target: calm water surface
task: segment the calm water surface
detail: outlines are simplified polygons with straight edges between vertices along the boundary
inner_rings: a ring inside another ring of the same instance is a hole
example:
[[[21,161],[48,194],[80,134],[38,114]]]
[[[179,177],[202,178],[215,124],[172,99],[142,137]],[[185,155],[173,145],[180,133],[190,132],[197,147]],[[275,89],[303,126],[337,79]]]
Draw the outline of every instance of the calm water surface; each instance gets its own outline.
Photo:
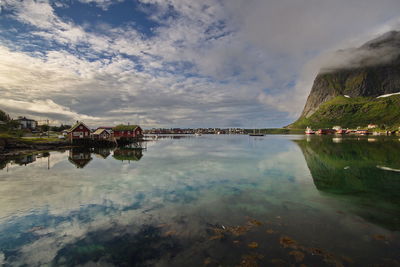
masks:
[[[144,151],[128,148],[112,151],[108,149],[84,150],[45,153],[8,162],[0,162],[0,266],[42,266],[228,266],[311,266],[400,266],[400,142],[398,138],[356,138],[285,136],[250,137],[246,136],[202,136],[186,138],[167,138],[148,143]]]

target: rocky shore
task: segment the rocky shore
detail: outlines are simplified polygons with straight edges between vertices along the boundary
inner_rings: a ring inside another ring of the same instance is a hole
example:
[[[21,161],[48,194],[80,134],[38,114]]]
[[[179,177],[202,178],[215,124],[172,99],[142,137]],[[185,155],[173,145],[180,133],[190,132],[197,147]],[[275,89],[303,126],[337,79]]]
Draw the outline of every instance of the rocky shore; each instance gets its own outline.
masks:
[[[69,143],[65,141],[40,142],[26,141],[22,139],[18,138],[0,138],[0,159],[3,158],[14,157],[35,152],[36,151],[44,151],[64,149],[70,147]]]

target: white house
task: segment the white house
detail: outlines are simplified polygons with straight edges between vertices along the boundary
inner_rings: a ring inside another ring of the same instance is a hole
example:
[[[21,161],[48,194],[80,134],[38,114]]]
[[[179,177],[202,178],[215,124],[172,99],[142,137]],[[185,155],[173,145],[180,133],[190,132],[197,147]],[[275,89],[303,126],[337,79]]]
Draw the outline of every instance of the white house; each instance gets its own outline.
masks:
[[[16,120],[20,123],[20,128],[22,129],[26,129],[35,130],[37,126],[37,121],[30,119],[29,119],[25,117],[20,117]]]

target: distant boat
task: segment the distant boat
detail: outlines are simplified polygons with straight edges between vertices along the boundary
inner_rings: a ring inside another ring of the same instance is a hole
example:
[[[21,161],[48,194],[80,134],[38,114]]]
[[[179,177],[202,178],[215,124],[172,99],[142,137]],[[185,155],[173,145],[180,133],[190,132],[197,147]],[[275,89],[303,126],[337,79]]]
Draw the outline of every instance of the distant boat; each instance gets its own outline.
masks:
[[[193,135],[197,136],[201,136],[201,133],[196,133]]]
[[[264,136],[264,134],[260,133],[261,132],[257,133],[255,132],[255,128],[253,131],[253,133],[250,133],[249,136]]]
[[[314,132],[310,127],[307,127],[305,131],[305,134],[310,135],[311,134],[315,134],[315,130]]]

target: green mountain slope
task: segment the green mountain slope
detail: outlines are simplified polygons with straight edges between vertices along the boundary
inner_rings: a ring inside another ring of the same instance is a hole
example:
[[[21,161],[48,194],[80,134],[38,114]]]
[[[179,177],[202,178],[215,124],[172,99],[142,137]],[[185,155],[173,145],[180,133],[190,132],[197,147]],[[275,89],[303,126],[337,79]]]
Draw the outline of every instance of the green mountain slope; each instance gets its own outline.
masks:
[[[290,126],[293,128],[304,128],[308,126],[315,128],[330,128],[336,125],[352,128],[360,126],[360,127],[364,127],[371,123],[379,126],[384,125],[391,128],[396,128],[400,126],[400,95],[393,95],[393,96],[381,98],[365,97],[347,98],[343,96],[338,96],[329,101],[324,103],[319,106],[318,110],[309,117],[302,117]]]
[[[400,108],[398,95],[385,98],[377,98],[378,96],[400,92],[400,31],[391,31],[365,44],[360,47],[337,51],[337,56],[341,64],[335,64],[330,67],[324,67],[316,77],[300,118],[287,128],[303,128],[310,126],[315,128],[330,127],[337,125],[348,127],[366,126],[370,123],[381,125],[400,126],[399,112]]]

